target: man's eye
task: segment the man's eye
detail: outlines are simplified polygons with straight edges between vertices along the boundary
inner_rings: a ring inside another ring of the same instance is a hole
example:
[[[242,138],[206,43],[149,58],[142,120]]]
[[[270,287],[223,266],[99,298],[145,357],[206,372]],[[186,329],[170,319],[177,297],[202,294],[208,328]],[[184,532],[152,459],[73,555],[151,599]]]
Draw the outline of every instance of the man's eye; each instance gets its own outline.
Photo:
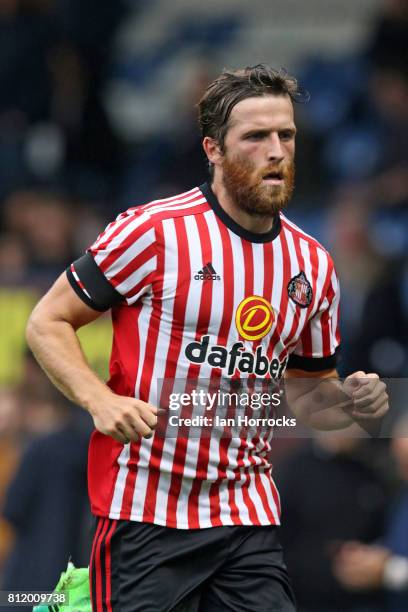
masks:
[[[257,133],[249,134],[248,139],[255,140],[259,140],[265,137],[265,134],[261,132]]]
[[[279,133],[279,135],[281,140],[289,140],[293,138],[294,134],[293,132],[289,131],[283,131]]]

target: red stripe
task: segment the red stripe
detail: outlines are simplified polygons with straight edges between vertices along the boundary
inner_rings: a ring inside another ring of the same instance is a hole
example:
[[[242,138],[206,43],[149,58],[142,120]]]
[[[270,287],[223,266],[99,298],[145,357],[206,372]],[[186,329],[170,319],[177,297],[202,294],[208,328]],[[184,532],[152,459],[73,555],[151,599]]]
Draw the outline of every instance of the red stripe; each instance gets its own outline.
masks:
[[[106,600],[107,612],[112,612],[111,591],[111,541],[112,537],[117,525],[117,521],[114,520],[108,533],[106,538],[105,545],[105,561],[106,583]]]
[[[175,209],[175,207],[171,207],[154,211],[150,213],[156,224],[168,219],[176,219],[182,217],[194,216],[195,217],[199,215],[208,211],[209,207],[208,203],[205,201],[188,208]]]
[[[98,246],[95,252],[91,247],[91,251],[97,254],[107,250],[107,256],[102,261],[98,263],[100,269],[104,273],[132,246],[145,234],[152,229],[152,222],[150,218],[143,222],[144,223],[139,224],[119,242],[112,247],[111,248],[112,238],[109,239],[105,247]],[[131,220],[134,222],[139,220],[137,216]],[[118,236],[123,230],[121,226]],[[154,240],[154,236],[153,234],[152,240]]]
[[[143,364],[138,361],[138,367],[142,368],[143,374],[140,380],[140,384],[137,396],[143,401],[148,402],[149,398],[153,370],[159,332],[159,324],[162,313],[162,297],[164,273],[164,241],[163,230],[161,226],[157,228],[157,238],[158,244],[163,245],[157,249],[157,271],[154,295],[148,329],[145,337],[146,349]],[[127,477],[122,506],[121,517],[129,519],[132,510],[133,498],[137,475],[137,466],[139,459],[140,446],[141,441],[131,445],[131,456],[128,464],[130,468]]]
[[[74,279],[81,289],[86,293],[84,284],[83,284],[76,271],[73,262],[70,266],[70,269],[74,277]]]
[[[235,501],[235,492],[236,480],[228,480],[228,501],[231,511],[231,519],[234,525],[244,525],[240,517],[239,509]]]
[[[264,272],[263,293],[263,297],[272,304],[272,286],[274,275],[274,254],[272,242],[268,243],[264,243],[263,248],[263,266]]]
[[[271,476],[270,479],[271,490],[274,500],[276,507],[278,511],[278,515],[280,518],[281,514],[281,506],[278,492],[276,486]]]
[[[336,309],[335,307],[336,317],[336,327],[335,331],[333,328],[333,333],[335,334],[335,338],[337,345],[340,344],[341,339],[340,332],[339,324],[340,318],[340,306],[338,302]],[[334,271],[333,269],[333,274],[335,274]],[[336,281],[338,282],[337,279],[336,277]],[[333,322],[331,323],[334,323],[334,319]]]
[[[102,543],[108,529],[109,525],[109,519],[104,519],[103,525],[95,549],[95,564],[96,586],[96,611],[98,612],[103,610],[103,601],[102,580],[102,576],[101,557],[100,552]]]
[[[208,472],[209,452],[211,437],[203,428],[199,444],[196,469],[196,478],[194,479],[188,500],[188,520],[189,528],[199,528],[199,497],[203,479],[205,479]],[[212,261],[213,258],[211,240],[208,227],[205,219],[202,215],[196,218],[198,231],[200,236],[203,261]],[[206,328],[202,333],[207,333],[210,319],[214,282],[212,281],[204,281],[201,299],[202,301],[202,311],[204,314],[204,303],[207,307],[205,324]],[[210,390],[212,388],[215,377],[213,373],[210,377]],[[209,412],[208,416],[213,416]]]
[[[95,248],[96,251],[104,250],[111,240],[113,239],[129,225],[133,221],[139,216],[143,215],[146,210],[150,207],[158,203],[151,202],[144,205],[129,208],[128,210],[120,214],[116,220],[110,223],[102,233],[98,237],[94,244],[95,246],[116,223],[118,225],[117,229]],[[175,196],[172,198],[166,199],[166,202],[174,201],[180,198],[180,196]],[[91,247],[90,251],[94,251],[94,247]],[[202,195],[200,191],[200,198]],[[120,221],[124,222],[119,224]],[[129,218],[123,221],[127,217]],[[150,219],[146,219],[148,222]]]
[[[267,447],[267,433],[266,428],[263,434],[261,433],[263,425],[259,425],[256,429],[256,435],[250,439],[253,446],[248,452],[248,457],[253,468],[254,482],[257,492],[260,498],[265,512],[270,522],[274,524],[275,520],[269,504],[265,488],[259,474],[260,469],[264,465],[258,463],[254,456],[255,452],[258,459],[261,458],[265,466],[267,462],[264,457],[261,457],[261,453],[264,452]],[[265,406],[260,413],[257,413],[259,418],[264,418],[271,417],[273,414],[268,414],[268,410]],[[265,473],[269,477],[272,467],[271,465]],[[262,385],[262,391],[268,388],[266,385]],[[244,471],[249,471],[249,466]]]
[[[320,322],[322,338],[322,356],[328,356],[332,355],[330,320],[328,308],[320,315]],[[329,307],[334,297],[334,290],[331,283],[331,278],[333,269],[333,265],[330,258],[329,258],[326,276],[323,286],[321,296],[319,300],[318,309],[320,308],[324,299],[327,298],[329,302]],[[313,357],[313,335],[311,335],[311,344],[308,353],[304,346],[302,354],[307,357]]]
[[[321,326],[322,340],[322,352],[323,356],[328,356],[332,354],[331,335],[330,317],[329,308],[332,303],[335,294],[334,289],[331,282],[327,294],[327,298],[329,302],[328,308],[322,313],[320,321]]]
[[[196,187],[193,192],[187,197],[188,191],[171,197],[152,201],[141,206],[142,209],[149,211],[151,207],[160,206],[165,206],[173,203],[186,197],[186,204],[190,202],[204,197],[200,190]]]
[[[177,240],[178,258],[177,285],[170,335],[171,339],[167,353],[164,379],[168,381],[175,378],[182,344],[186,308],[190,285],[186,285],[186,278],[191,279],[191,270],[188,247],[188,242],[184,218],[181,217],[174,221]],[[165,439],[165,435],[155,437],[149,461],[149,471],[144,508],[143,519],[145,521],[154,519],[160,473],[160,466]],[[162,408],[169,403],[165,400],[172,391],[167,386],[162,392],[159,404]]]
[[[264,297],[272,302],[273,286],[276,276],[274,270],[276,266],[280,266],[282,271],[282,279],[281,292],[279,304],[279,311],[274,313],[277,319],[274,331],[270,339],[267,350],[267,354],[270,361],[273,357],[274,351],[283,331],[287,315],[289,296],[288,298],[287,287],[290,281],[291,275],[291,262],[285,232],[281,231],[279,237],[274,240],[279,240],[281,247],[281,261],[275,261],[273,243],[266,243],[264,246]],[[259,485],[257,489],[268,517],[273,525],[276,521],[271,511],[265,489],[259,475]],[[278,511],[278,516],[280,513],[280,507],[279,496],[271,476],[272,466],[270,466],[265,473],[269,481],[275,505]],[[266,435],[264,436],[263,445],[258,451],[258,455],[267,452],[271,447]],[[258,466],[254,469],[259,472],[260,466]]]
[[[90,560],[90,569],[89,573],[90,579],[90,592],[92,605],[92,609],[95,610],[96,602],[94,602],[93,593],[93,581],[94,571],[93,567],[95,560],[95,552],[96,544],[100,534],[103,524],[106,519],[98,518],[97,525],[92,545]],[[95,578],[96,580],[96,575]]]
[[[312,309],[316,306],[317,281],[319,274],[319,262],[316,248],[314,247],[309,250],[312,276],[309,282],[311,282],[313,294],[313,298],[307,310],[306,319],[307,322],[301,334],[302,348],[302,354],[305,356],[312,356],[313,352],[312,343],[312,333],[309,319]]]
[[[147,287],[152,284],[155,276],[156,270],[151,271],[138,282],[133,288],[129,289],[126,293],[126,297],[129,301],[132,297],[133,298],[143,291],[143,289]]]
[[[287,287],[291,278],[291,263],[287,241],[287,239],[284,231],[282,230],[276,240],[279,239],[282,253],[282,262],[274,262],[274,266],[281,265],[282,271],[282,285],[278,316],[278,318],[275,330],[271,336],[268,348],[268,356],[271,360],[275,349],[281,339],[284,340],[282,336],[287,316],[288,304],[289,296],[288,298]]]
[[[182,437],[177,438],[173,460],[171,482],[168,495],[167,514],[166,522],[168,526],[177,525],[177,504],[180,493],[182,483],[182,479],[177,475],[184,470],[188,440],[188,428],[186,427]],[[194,339],[199,340],[201,336],[207,333],[210,319],[212,299],[212,281],[204,281],[202,285],[199,310],[197,317],[197,325]],[[211,245],[207,226],[201,215],[193,217],[196,221],[199,236],[202,261],[206,261],[208,256],[211,260]],[[200,365],[191,363],[188,368],[187,381],[197,381],[200,373]],[[188,383],[185,392],[190,393],[192,384]],[[196,517],[190,518],[194,522]],[[198,249],[198,244],[193,246]]]
[[[157,251],[157,247],[155,243],[151,243],[151,244],[135,257],[130,260],[129,263],[122,268],[116,273],[109,277],[110,282],[116,287],[117,286],[125,281],[137,270],[143,266],[144,264],[155,256]],[[105,273],[107,268],[104,265],[106,260],[104,260],[101,265],[101,268]]]
[[[188,206],[191,206],[191,209],[196,209],[203,203],[198,201],[205,199],[203,195],[200,191],[198,191],[189,197],[183,202],[179,196],[172,198],[172,201],[160,202],[152,202],[142,208],[152,217],[158,213],[165,212],[169,210],[174,210],[175,213],[179,207],[186,207],[180,210],[189,211]],[[195,214],[196,210],[191,213]]]
[[[226,343],[229,336],[233,315],[234,277],[234,264],[232,246],[229,232],[217,216],[216,219],[222,243],[224,296],[222,320],[219,331],[218,340],[219,343]],[[223,436],[220,440],[219,445],[219,455],[220,457],[217,469],[218,476],[215,482],[211,485],[209,493],[210,505],[210,519],[213,526],[221,526],[222,522],[220,517],[221,513],[219,498],[219,490],[220,484],[226,476],[225,469],[221,467],[228,465],[228,448],[231,441],[225,431]],[[227,412],[226,418],[232,418],[234,414],[233,406],[229,406]]]
[[[293,319],[292,325],[289,333],[285,340],[286,348],[290,345],[291,341],[294,337],[299,327],[299,323],[301,310],[298,306],[295,311],[295,315]],[[304,271],[305,267],[303,255],[301,251],[298,239],[298,236],[295,236],[293,241],[295,250],[296,258],[299,268]]]
[[[259,495],[261,499],[264,510],[271,524],[275,524],[276,522],[274,516],[270,507],[266,492],[259,473],[260,466],[254,466],[255,477],[256,487]]]
[[[117,394],[131,397],[135,397],[135,387],[139,364],[140,340],[138,324],[143,305],[140,303],[131,308],[127,307],[116,308],[112,313],[114,332],[110,369],[111,375],[109,385]],[[130,517],[134,485],[137,472],[137,464],[139,457],[140,442],[131,444],[128,465],[128,470],[120,514],[120,519],[129,519]],[[114,492],[114,488],[112,488],[111,503]]]
[[[125,212],[120,215],[116,220],[109,224],[106,228],[90,248],[89,251],[94,254],[101,251],[104,251],[114,239],[117,236],[131,223],[135,222],[142,213],[140,212],[131,213]],[[112,229],[116,224],[117,226],[113,232],[106,236],[105,240],[101,241],[111,228]],[[149,223],[149,218],[143,224]],[[135,231],[139,230],[137,227]]]
[[[290,331],[285,340],[285,349],[281,351],[279,357],[280,361],[287,354],[288,350],[293,344],[297,344],[298,339],[293,340],[299,328],[300,316],[300,307],[296,307],[295,313]],[[304,260],[300,247],[299,241],[297,239],[299,235],[303,238],[299,233],[293,241],[295,250],[295,254],[297,263],[301,270],[304,270],[305,267]],[[308,308],[308,313],[312,307],[313,300],[311,304]],[[287,293],[286,287],[284,287],[285,292]],[[291,254],[288,254],[289,259]]]
[[[245,481],[241,487],[243,500],[247,508],[250,519],[252,523],[256,524],[260,523],[255,506],[250,497],[248,491],[250,484],[250,476],[249,472],[251,466],[244,467],[245,463],[244,457],[247,456],[252,465],[256,462],[248,455],[248,441],[243,437],[248,435],[245,426],[240,430],[240,447],[236,458],[237,466],[234,470],[235,474],[235,482],[241,481],[242,476],[245,474]],[[253,282],[254,276],[254,265],[252,243],[242,239],[241,242],[243,251],[244,269],[244,293],[245,297],[253,296],[254,290]],[[250,406],[247,406],[243,415],[251,418],[252,415]],[[248,379],[248,386],[252,386]],[[252,343],[252,346],[255,347],[256,343]],[[248,378],[252,379],[253,375]],[[239,469],[243,466],[243,470]]]
[[[125,520],[130,520],[132,510],[133,498],[138,469],[138,465],[140,453],[140,447],[141,441],[136,441],[138,442],[131,443],[129,457],[127,464],[128,472],[127,472],[125,485],[120,512],[120,519]]]
[[[104,272],[109,269],[118,258],[152,227],[152,219],[150,218],[136,228],[117,245],[99,265],[100,269]],[[155,255],[157,247],[157,243],[161,240],[157,234],[156,241],[153,236],[152,243],[134,258],[111,279],[115,279],[115,286],[123,281],[134,271]],[[172,213],[172,211],[164,210],[157,210],[154,221],[159,222],[156,226],[156,230],[159,235],[161,228],[160,221],[167,216],[169,212]],[[184,210],[182,212],[184,216],[187,212]],[[103,250],[99,245],[98,251]],[[183,204],[188,204],[191,202],[186,202]],[[119,231],[122,231],[122,226]],[[108,240],[107,245],[110,245]]]

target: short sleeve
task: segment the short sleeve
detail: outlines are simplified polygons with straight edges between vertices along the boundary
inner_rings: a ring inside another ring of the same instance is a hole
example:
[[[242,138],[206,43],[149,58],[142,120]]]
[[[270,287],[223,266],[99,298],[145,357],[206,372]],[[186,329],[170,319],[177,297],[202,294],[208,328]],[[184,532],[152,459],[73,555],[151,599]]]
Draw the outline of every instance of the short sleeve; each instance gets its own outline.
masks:
[[[133,304],[148,290],[157,267],[157,248],[155,230],[149,215],[141,209],[131,209],[123,213],[102,232],[84,255],[72,263],[67,270],[67,276],[71,285],[79,297],[88,305],[96,310],[104,311],[120,303]]]
[[[320,301],[318,309],[308,321],[301,334],[298,342],[289,358],[288,368],[294,368],[306,371],[318,371],[336,368],[338,359],[340,342],[339,319],[339,312],[340,290],[338,279],[332,261],[329,259],[328,278],[327,286]]]

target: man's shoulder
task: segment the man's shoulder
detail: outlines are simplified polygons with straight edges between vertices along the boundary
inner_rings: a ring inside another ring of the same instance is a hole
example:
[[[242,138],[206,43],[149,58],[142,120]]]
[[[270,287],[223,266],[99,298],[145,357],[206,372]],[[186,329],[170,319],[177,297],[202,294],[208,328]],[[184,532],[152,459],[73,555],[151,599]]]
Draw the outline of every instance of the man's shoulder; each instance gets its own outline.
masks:
[[[199,187],[194,187],[193,189],[165,198],[156,199],[149,202],[131,207],[119,215],[118,220],[128,217],[140,218],[147,222],[154,224],[164,220],[184,216],[199,214],[207,210],[209,206],[205,197]]]
[[[294,237],[298,240],[300,239],[304,241],[308,246],[316,249],[320,252],[322,256],[326,257],[332,264],[332,259],[330,254],[326,248],[315,238],[306,232],[291,220],[289,220],[281,211],[280,216],[282,229],[283,229]]]

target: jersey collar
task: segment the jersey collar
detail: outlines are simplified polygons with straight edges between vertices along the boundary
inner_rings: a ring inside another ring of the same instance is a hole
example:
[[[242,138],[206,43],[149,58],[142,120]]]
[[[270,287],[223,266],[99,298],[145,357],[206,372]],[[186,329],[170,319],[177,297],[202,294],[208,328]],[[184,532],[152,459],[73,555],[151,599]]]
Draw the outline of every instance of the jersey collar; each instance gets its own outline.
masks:
[[[228,215],[226,211],[220,205],[209,183],[205,183],[199,187],[199,188],[214,212],[220,219],[231,231],[247,241],[257,243],[266,243],[274,240],[279,235],[281,228],[281,222],[279,213],[275,214],[272,228],[268,232],[260,233],[252,232],[244,228]]]

